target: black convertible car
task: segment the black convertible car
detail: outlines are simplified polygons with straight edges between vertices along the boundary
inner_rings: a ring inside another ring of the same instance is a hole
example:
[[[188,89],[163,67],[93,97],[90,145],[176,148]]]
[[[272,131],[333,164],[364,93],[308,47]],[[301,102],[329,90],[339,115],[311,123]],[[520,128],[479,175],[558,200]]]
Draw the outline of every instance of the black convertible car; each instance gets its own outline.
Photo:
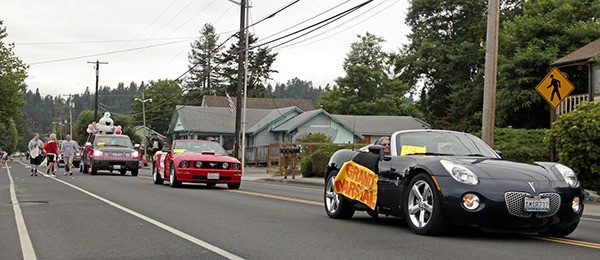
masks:
[[[433,235],[446,232],[451,225],[475,226],[487,231],[532,232],[550,236],[567,236],[576,229],[583,212],[583,191],[575,174],[571,169],[561,164],[550,162],[538,162],[531,164],[502,160],[498,154],[477,137],[466,133],[442,130],[411,130],[395,132],[390,139],[390,154],[385,156],[383,146],[371,145],[359,150],[339,150],[330,159],[327,171],[324,199],[326,211],[330,218],[346,219],[351,218],[356,210],[365,211],[375,219],[379,214],[391,215],[406,219],[409,226],[416,234]],[[351,184],[341,176],[350,176],[367,185],[372,182],[374,191],[369,192],[358,184]],[[372,180],[359,169],[370,169]],[[340,194],[345,189],[358,197]],[[370,205],[363,200],[356,198],[366,198],[374,203]],[[346,165],[352,166],[347,171]]]

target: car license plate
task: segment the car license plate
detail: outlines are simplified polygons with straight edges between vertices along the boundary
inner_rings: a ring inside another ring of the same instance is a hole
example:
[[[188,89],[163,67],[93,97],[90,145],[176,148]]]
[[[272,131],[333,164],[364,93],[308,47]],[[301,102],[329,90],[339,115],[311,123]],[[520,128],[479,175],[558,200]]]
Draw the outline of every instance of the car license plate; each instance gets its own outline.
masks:
[[[207,178],[208,179],[219,179],[219,173],[208,173]]]
[[[117,169],[115,170],[121,169],[121,165],[113,165],[113,169]]]
[[[548,198],[534,197],[533,198],[529,197],[525,197],[524,200],[524,211],[527,212],[549,212],[550,210],[550,199]]]

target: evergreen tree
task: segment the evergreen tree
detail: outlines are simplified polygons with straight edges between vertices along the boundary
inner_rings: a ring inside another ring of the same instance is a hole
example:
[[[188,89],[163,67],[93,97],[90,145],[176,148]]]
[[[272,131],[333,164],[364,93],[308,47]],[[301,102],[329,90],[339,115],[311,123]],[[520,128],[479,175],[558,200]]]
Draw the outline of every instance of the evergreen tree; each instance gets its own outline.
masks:
[[[267,81],[271,78],[270,74],[276,72],[272,67],[277,55],[276,53],[271,53],[267,47],[259,48],[252,48],[252,45],[257,42],[257,38],[250,34],[248,36],[250,49],[248,52],[248,58],[249,62],[248,69],[248,81],[247,83],[248,97],[265,97],[267,93]],[[239,40],[228,48],[224,54],[220,62],[223,67],[221,74],[224,81],[223,93],[218,93],[222,95],[226,92],[235,95],[237,89],[238,67],[238,54],[240,49],[239,44]]]
[[[192,68],[189,79],[185,83],[187,90],[187,97],[198,100],[197,96],[212,95],[216,95],[223,91],[220,90],[221,81],[220,74],[220,65],[218,62],[222,59],[221,55],[222,47],[220,47],[218,42],[219,38],[213,25],[206,23],[200,32],[200,38],[194,41],[191,45],[192,49],[188,56],[189,63],[188,67]],[[197,103],[201,102],[201,97]]]

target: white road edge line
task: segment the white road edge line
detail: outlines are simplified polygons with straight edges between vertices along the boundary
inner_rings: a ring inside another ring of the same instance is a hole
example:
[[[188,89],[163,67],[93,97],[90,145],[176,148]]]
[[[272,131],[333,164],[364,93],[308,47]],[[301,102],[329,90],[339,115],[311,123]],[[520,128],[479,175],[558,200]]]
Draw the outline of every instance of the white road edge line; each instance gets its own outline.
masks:
[[[6,162],[5,163],[9,179],[10,192],[11,200],[13,207],[19,238],[23,256],[23,259],[28,260],[36,260],[37,258],[29,235],[18,200],[16,194],[14,183],[10,170]]]
[[[228,259],[243,260],[244,258],[240,257],[220,248],[213,245],[207,242],[203,241],[188,234],[179,230],[155,220],[142,214],[127,208],[118,204],[81,188],[72,184],[56,178],[49,178],[55,180],[82,192],[90,196],[106,203],[114,207],[132,215],[150,223],[169,232],[173,234],[189,241],[197,245],[205,248]]]

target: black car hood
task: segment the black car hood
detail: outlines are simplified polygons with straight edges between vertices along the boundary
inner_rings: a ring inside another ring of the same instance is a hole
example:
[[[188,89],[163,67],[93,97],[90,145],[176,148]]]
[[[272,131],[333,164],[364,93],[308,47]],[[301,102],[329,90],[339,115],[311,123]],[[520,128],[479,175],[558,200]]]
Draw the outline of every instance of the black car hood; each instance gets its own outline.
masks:
[[[507,180],[520,181],[529,181],[533,180],[554,181],[558,180],[557,176],[542,166],[537,164],[532,164],[508,161],[499,159],[477,158],[478,159],[470,158],[454,159],[470,169],[481,179]]]

